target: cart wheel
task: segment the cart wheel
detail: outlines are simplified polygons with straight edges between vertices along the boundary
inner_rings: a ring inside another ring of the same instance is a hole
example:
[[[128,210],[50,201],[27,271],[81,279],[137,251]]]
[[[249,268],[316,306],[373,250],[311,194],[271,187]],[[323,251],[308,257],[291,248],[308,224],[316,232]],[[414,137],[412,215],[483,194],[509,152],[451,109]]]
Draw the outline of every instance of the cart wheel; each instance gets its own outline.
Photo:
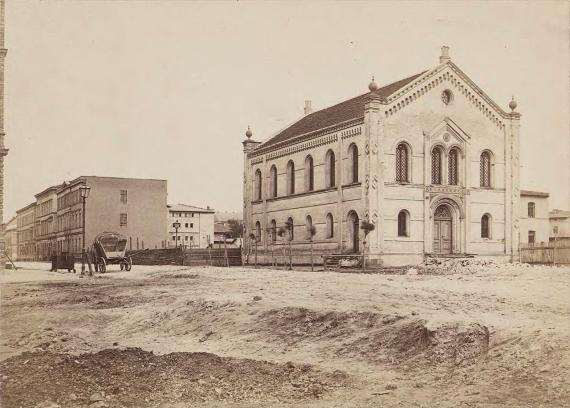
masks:
[[[99,270],[101,273],[105,273],[106,271],[106,262],[104,258],[101,258],[99,261]]]
[[[128,259],[127,257],[127,261],[125,265],[125,269],[126,271],[130,271],[132,268],[132,260],[130,256]]]

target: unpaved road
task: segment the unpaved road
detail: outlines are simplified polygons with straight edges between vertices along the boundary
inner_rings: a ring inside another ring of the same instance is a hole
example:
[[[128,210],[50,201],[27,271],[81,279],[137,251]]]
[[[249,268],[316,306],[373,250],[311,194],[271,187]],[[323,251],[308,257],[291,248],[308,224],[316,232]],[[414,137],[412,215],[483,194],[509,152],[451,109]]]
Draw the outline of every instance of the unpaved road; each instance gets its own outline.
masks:
[[[562,268],[482,267],[479,271],[448,275],[373,275],[235,268],[134,267],[131,272],[116,271],[85,280],[72,274],[47,272],[46,264],[27,264],[23,270],[2,272],[0,358],[2,407],[266,407],[570,407],[570,270]]]

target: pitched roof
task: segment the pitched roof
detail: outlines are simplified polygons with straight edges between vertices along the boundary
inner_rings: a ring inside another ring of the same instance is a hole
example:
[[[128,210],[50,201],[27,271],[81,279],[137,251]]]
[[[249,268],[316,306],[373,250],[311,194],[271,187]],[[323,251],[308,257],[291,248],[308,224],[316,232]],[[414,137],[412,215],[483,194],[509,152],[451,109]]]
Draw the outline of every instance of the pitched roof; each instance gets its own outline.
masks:
[[[521,190],[520,193],[521,196],[525,196],[542,197],[549,197],[549,193],[545,192],[541,192],[526,190]]]
[[[274,145],[288,140],[296,136],[308,133],[340,123],[353,119],[356,119],[364,116],[364,106],[371,92],[369,92],[316,112],[314,112],[305,116],[258,146],[257,149]],[[427,71],[420,73],[393,83],[380,88],[376,92],[382,99],[386,98],[398,90],[414,80]]]
[[[174,205],[167,205],[169,211],[174,212],[181,212],[188,211],[193,212],[210,213],[214,213],[215,211],[216,210],[210,208],[206,208],[206,209],[194,206],[192,206],[184,204],[176,204]]]
[[[553,219],[562,218],[570,218],[570,211],[561,210],[557,209],[555,209],[549,212],[549,218]]]

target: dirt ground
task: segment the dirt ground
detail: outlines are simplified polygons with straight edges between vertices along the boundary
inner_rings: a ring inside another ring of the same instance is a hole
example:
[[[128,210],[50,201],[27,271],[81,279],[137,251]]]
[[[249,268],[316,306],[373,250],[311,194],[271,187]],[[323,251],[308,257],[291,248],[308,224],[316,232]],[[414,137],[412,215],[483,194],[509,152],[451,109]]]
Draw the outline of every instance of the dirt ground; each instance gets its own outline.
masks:
[[[487,266],[446,271],[433,268],[428,273],[392,274],[364,274],[233,268],[135,266],[131,272],[114,271],[88,279],[67,273],[48,272],[48,264],[30,263],[18,271],[1,271],[0,350],[1,407],[55,408],[60,407],[312,407],[570,407],[570,269],[553,267]]]

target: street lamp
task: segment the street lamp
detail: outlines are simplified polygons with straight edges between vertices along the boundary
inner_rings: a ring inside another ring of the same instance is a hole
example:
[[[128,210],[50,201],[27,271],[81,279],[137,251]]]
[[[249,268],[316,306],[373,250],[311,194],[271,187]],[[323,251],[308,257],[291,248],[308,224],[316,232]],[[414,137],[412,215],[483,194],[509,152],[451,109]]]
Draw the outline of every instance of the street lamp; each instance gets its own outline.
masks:
[[[178,220],[172,224],[176,232],[175,239],[175,246],[177,249],[178,245],[178,230],[181,226],[181,224]]]
[[[82,235],[82,265],[81,274],[83,275],[85,272],[85,262],[86,258],[85,243],[85,233],[86,229],[85,222],[85,217],[86,199],[88,198],[90,191],[90,187],[84,184],[79,188],[80,192],[80,195],[82,199],[82,224],[83,228]]]

